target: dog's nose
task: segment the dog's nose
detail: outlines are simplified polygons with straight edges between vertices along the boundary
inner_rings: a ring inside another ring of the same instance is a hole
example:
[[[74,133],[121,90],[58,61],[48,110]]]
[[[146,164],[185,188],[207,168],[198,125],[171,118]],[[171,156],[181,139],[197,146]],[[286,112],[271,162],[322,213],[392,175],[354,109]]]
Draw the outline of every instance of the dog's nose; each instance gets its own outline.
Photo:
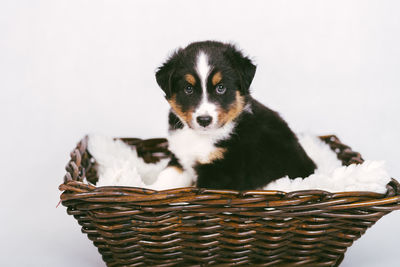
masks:
[[[198,116],[196,119],[200,126],[205,127],[209,125],[212,121],[212,117],[207,115],[206,115],[204,116]]]

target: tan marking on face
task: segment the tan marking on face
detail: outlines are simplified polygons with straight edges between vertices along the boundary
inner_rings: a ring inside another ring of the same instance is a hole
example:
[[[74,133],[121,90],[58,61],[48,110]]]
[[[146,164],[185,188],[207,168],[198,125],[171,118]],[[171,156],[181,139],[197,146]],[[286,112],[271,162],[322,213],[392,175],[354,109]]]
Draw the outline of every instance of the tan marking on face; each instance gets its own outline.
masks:
[[[236,91],[236,97],[235,102],[231,104],[228,110],[229,111],[226,111],[220,108],[218,110],[218,120],[220,125],[222,126],[229,122],[233,120],[243,111],[244,107],[244,97],[240,95],[239,91]]]
[[[216,160],[225,158],[224,157],[224,154],[227,150],[224,148],[217,148],[209,154],[207,159],[203,159],[199,160],[199,163],[202,164],[209,164]]]
[[[176,95],[173,95],[168,101],[168,102],[173,110],[178,116],[178,117],[182,119],[191,127],[192,118],[193,112],[193,110],[189,110],[185,112],[183,112],[180,105],[176,103]]]
[[[190,74],[186,74],[185,76],[185,80],[189,83],[194,86],[196,82],[196,80],[194,76]]]
[[[217,85],[222,79],[222,75],[221,72],[217,72],[217,74],[216,72],[212,78],[212,82],[213,86]]]

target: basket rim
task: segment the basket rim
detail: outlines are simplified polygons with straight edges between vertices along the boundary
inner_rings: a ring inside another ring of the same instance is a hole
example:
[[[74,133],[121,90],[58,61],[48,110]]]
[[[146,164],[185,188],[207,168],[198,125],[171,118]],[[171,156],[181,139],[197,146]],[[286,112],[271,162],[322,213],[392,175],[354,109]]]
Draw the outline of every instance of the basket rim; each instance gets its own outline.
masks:
[[[104,186],[98,187],[83,182],[85,175],[85,168],[82,167],[82,158],[87,151],[88,138],[87,134],[77,145],[77,146],[71,153],[71,158],[66,167],[67,172],[64,178],[64,182],[59,186],[59,190],[63,192],[60,197],[61,201],[63,202],[75,199],[79,199],[90,202],[106,202],[111,200],[115,202],[146,202],[155,204],[161,201],[171,200],[175,203],[183,202],[187,201],[192,202],[200,201],[204,203],[208,202],[213,203],[218,203],[251,205],[251,199],[263,199],[268,200],[268,207],[294,206],[314,200],[315,204],[306,205],[306,208],[313,208],[309,205],[314,205],[314,208],[331,205],[330,209],[369,207],[383,205],[388,209],[400,209],[400,184],[396,179],[392,178],[388,184],[386,193],[379,193],[367,191],[330,192],[316,189],[302,190],[287,192],[276,190],[249,190],[245,191],[227,190],[220,190],[191,187],[177,188],[159,191],[144,188],[125,186]],[[331,149],[337,149],[336,153],[343,153],[349,157],[348,164],[357,164],[363,162],[360,153],[352,151],[350,147],[344,144],[334,135],[324,135],[319,138],[331,145]],[[166,138],[153,138],[144,140],[139,138],[116,138],[133,145],[144,148],[155,145],[167,150]],[[351,200],[351,204],[346,204]],[[344,199],[347,201],[339,201]]]

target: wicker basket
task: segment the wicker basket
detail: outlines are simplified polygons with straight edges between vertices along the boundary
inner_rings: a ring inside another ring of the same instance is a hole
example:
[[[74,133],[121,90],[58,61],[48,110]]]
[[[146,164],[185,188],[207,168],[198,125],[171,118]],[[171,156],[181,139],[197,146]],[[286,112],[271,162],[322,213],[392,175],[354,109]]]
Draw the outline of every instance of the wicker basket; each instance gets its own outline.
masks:
[[[82,227],[82,232],[87,234],[99,251],[108,266],[177,266],[218,264],[227,265],[244,264],[270,266],[339,266],[348,247],[379,219],[385,214],[400,208],[400,185],[394,178],[387,186],[387,194],[367,192],[351,192],[333,193],[317,190],[299,191],[287,193],[276,191],[254,191],[240,192],[229,190],[211,190],[195,188],[184,188],[158,192],[141,188],[125,187],[95,187],[82,182],[84,178],[93,183],[97,181],[94,158],[87,152],[87,137],[82,140],[71,154],[71,159],[66,168],[67,172],[64,183],[60,185],[62,205],[68,207],[67,213],[74,216]],[[136,147],[138,154],[148,162],[154,162],[169,156],[166,139],[122,139],[128,144]],[[328,143],[345,165],[363,162],[361,156],[342,143],[334,136],[325,136],[320,138]]]

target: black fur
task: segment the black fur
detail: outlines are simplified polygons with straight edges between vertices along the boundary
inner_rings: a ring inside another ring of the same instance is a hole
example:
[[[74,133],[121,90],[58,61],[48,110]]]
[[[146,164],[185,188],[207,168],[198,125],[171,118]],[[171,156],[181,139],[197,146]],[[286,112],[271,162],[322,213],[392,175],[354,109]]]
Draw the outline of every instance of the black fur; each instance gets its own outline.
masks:
[[[287,175],[291,178],[302,177],[306,177],[313,173],[316,166],[308,156],[300,145],[295,135],[289,128],[286,122],[275,112],[269,109],[253,99],[249,99],[253,113],[243,112],[237,119],[237,124],[230,139],[221,141],[216,145],[227,149],[223,160],[216,161],[211,164],[199,165],[195,167],[198,175],[197,186],[207,188],[226,189],[247,190],[259,188],[278,178],[283,177]]]
[[[169,112],[168,120],[169,124],[169,128],[170,132],[172,130],[182,129],[183,127],[183,125],[181,121],[173,112]]]
[[[256,66],[246,57],[232,45],[218,42],[208,41],[193,43],[183,49],[176,51],[156,73],[157,82],[164,92],[168,100],[174,98],[182,113],[188,112],[198,106],[201,100],[202,90],[198,81],[193,87],[193,93],[189,95],[185,94],[184,89],[189,84],[184,78],[187,73],[194,76],[197,82],[199,79],[194,68],[196,57],[200,50],[208,54],[209,64],[213,66],[209,77],[213,77],[216,72],[221,72],[223,79],[220,84],[227,88],[226,93],[219,95],[215,93],[215,85],[211,84],[211,78],[207,82],[207,92],[209,101],[216,104],[221,110],[228,111],[235,102],[238,91],[247,106],[234,120],[235,126],[229,138],[216,143],[215,146],[226,150],[222,159],[218,159],[208,164],[197,164],[193,167],[198,175],[197,186],[207,188],[246,190],[257,189],[280,177],[288,176],[292,178],[308,176],[313,173],[316,167],[300,145],[295,135],[290,129],[285,121],[276,113],[255,100],[250,95],[249,88],[255,74]],[[183,128],[185,124],[174,112],[169,113],[169,131],[175,131]],[[171,166],[180,166],[179,159],[173,156]],[[193,127],[187,122],[188,127]]]

